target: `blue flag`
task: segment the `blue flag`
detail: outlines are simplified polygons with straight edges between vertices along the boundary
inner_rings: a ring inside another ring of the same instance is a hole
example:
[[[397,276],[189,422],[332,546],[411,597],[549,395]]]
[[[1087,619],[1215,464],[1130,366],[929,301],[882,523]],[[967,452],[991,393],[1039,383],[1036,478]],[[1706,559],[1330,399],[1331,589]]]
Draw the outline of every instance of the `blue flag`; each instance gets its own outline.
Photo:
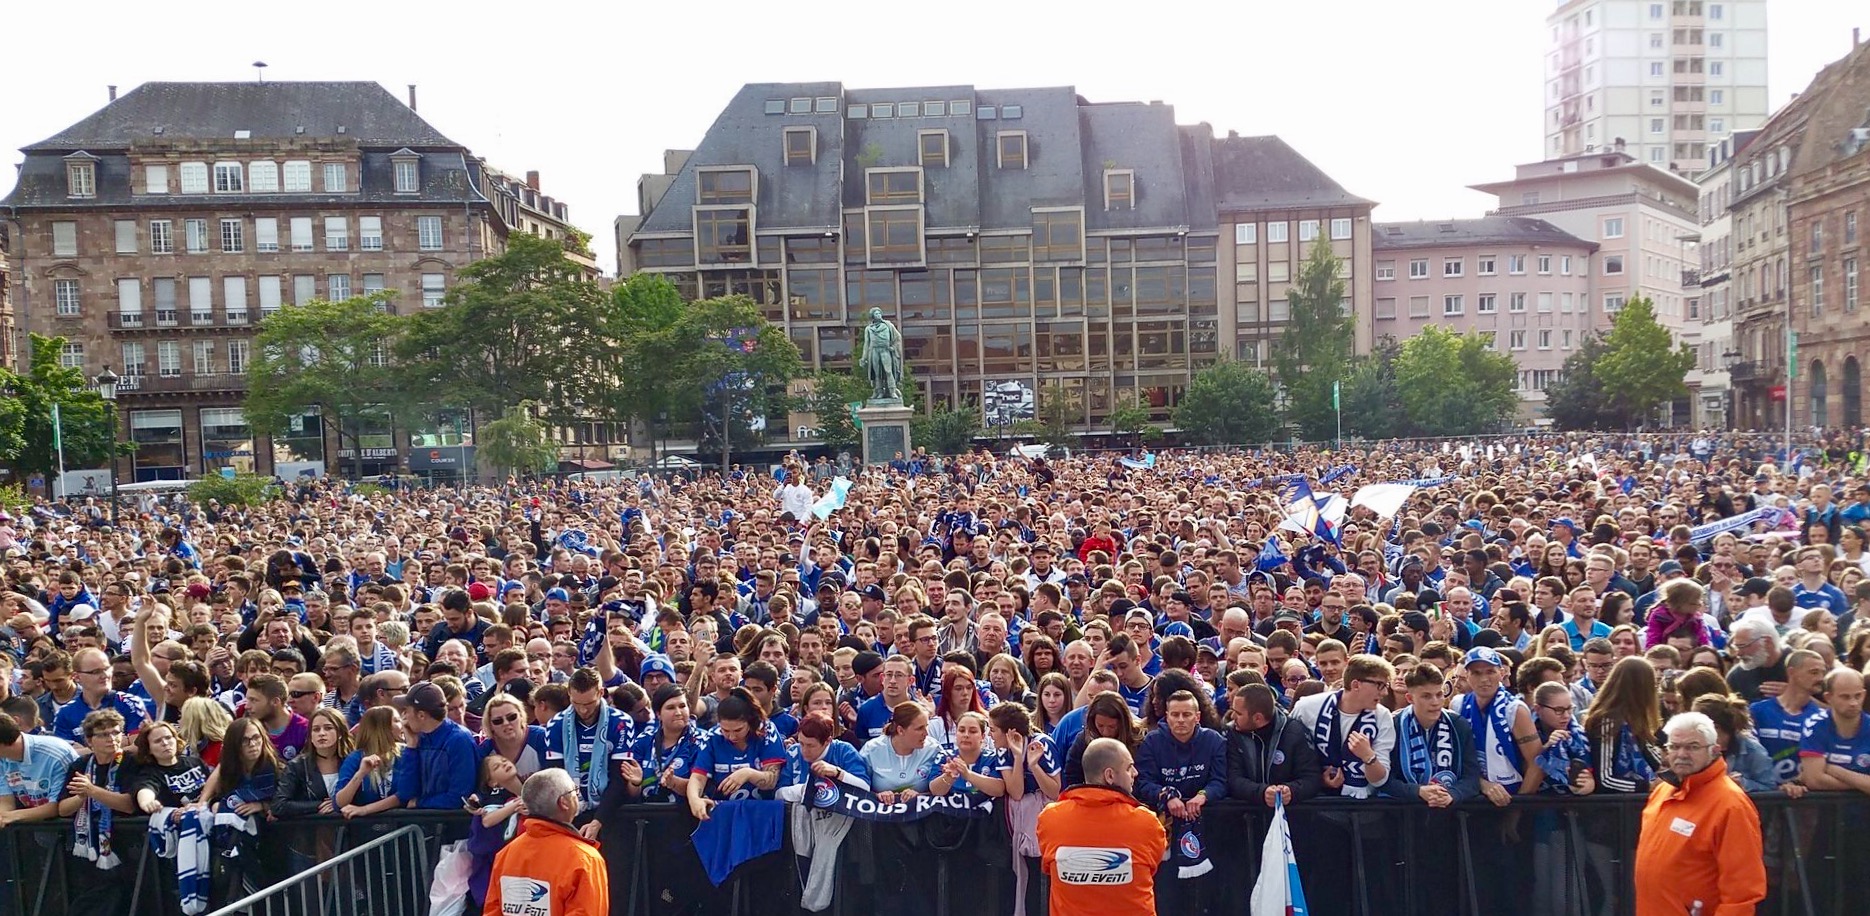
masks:
[[[1289,558],[1281,551],[1277,538],[1269,536],[1256,561],[1256,569],[1261,571],[1270,572],[1275,570],[1289,562]]]

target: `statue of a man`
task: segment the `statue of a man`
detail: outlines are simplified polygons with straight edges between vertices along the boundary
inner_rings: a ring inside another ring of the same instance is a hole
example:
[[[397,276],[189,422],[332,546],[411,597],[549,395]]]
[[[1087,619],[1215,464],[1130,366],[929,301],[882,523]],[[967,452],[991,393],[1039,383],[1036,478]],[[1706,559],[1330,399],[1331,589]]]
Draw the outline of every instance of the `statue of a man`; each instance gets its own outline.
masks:
[[[869,313],[870,322],[863,332],[862,367],[873,388],[872,401],[901,401],[900,387],[903,377],[904,357],[900,331],[884,319],[881,308],[872,308]]]

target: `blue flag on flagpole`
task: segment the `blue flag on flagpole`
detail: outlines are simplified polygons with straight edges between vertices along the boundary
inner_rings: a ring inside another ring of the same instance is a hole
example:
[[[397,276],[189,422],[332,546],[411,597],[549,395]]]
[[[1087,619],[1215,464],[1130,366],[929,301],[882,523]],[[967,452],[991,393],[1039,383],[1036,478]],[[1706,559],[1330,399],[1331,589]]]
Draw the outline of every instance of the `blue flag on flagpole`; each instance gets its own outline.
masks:
[[[1256,570],[1270,572],[1275,570],[1289,562],[1289,558],[1283,553],[1276,537],[1269,535],[1264,546],[1258,555],[1256,562]]]

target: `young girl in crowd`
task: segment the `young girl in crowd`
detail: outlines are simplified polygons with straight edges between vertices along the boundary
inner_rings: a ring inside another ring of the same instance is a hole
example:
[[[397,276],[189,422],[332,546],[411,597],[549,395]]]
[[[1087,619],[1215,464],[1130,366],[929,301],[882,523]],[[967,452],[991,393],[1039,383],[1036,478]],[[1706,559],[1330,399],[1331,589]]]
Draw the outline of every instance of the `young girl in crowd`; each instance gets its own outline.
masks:
[[[391,707],[376,707],[366,711],[355,732],[356,748],[343,762],[337,780],[338,788],[334,798],[335,806],[347,819],[400,807],[401,801],[393,792],[393,775],[403,749],[401,719]]]

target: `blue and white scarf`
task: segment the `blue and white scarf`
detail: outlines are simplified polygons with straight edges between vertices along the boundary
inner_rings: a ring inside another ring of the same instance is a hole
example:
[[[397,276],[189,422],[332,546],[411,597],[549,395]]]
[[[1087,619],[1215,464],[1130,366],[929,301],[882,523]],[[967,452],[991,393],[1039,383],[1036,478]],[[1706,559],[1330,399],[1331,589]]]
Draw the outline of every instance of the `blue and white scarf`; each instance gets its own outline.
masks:
[[[613,749],[609,735],[612,717],[621,714],[607,702],[599,704],[597,721],[588,769],[582,778],[578,774],[579,756],[578,730],[580,722],[576,711],[568,709],[562,715],[560,739],[568,770],[575,778],[580,780],[586,793],[584,801],[587,808],[594,807],[602,798],[608,786],[610,775],[610,757]]]
[[[1397,730],[1403,753],[1402,758],[1409,781],[1417,785],[1438,785],[1451,789],[1459,779],[1460,762],[1455,730],[1446,715],[1439,716],[1434,724],[1425,728],[1416,716],[1414,708],[1403,710],[1398,717]]]
[[[1347,751],[1345,744],[1346,735],[1341,734],[1339,708],[1343,690],[1327,693],[1313,731],[1313,741],[1320,753],[1323,765],[1337,767],[1342,771],[1344,782],[1341,790],[1343,795],[1358,798],[1369,798],[1372,793],[1363,762]],[[1378,727],[1375,709],[1360,712],[1350,730],[1362,733],[1374,744],[1378,736]]]
[[[181,909],[186,916],[195,916],[206,911],[212,882],[212,836],[217,828],[227,828],[257,835],[257,825],[254,820],[229,812],[213,812],[202,809],[162,808],[149,817],[148,829],[149,850],[161,857],[175,860]]]
[[[121,859],[112,849],[113,810],[94,799],[86,799],[76,812],[73,822],[74,840],[73,855],[94,863],[100,870],[111,870],[121,864]],[[99,788],[117,793],[121,765],[118,761],[106,764],[103,781],[99,783],[98,762],[94,754],[86,760],[86,778]]]
[[[1461,698],[1459,712],[1470,725],[1478,743],[1484,734],[1490,729],[1500,753],[1516,772],[1523,774],[1523,767],[1512,732],[1515,697],[1502,685],[1496,692],[1487,708],[1483,711],[1479,706],[1476,697],[1471,693]],[[1489,776],[1484,772],[1483,777]]]

